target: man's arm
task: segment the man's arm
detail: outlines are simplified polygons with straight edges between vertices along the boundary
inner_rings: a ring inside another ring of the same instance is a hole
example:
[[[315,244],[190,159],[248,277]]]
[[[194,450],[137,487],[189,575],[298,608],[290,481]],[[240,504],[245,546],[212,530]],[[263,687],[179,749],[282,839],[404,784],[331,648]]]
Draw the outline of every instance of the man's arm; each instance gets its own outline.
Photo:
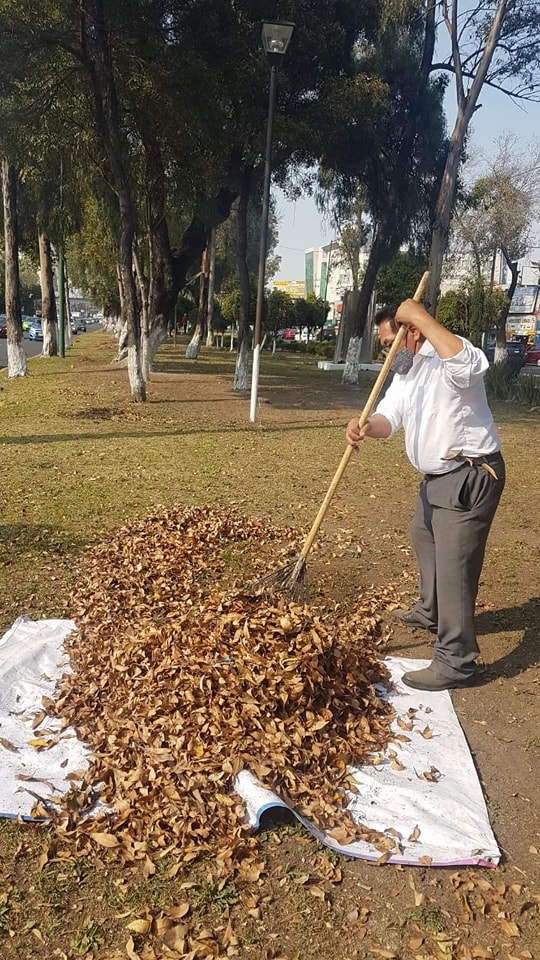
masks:
[[[423,336],[435,349],[441,359],[448,359],[457,355],[463,348],[463,343],[461,339],[440,324],[425,310],[423,306],[412,299],[408,299],[401,303],[396,313],[395,319],[398,323],[411,325],[417,328]]]

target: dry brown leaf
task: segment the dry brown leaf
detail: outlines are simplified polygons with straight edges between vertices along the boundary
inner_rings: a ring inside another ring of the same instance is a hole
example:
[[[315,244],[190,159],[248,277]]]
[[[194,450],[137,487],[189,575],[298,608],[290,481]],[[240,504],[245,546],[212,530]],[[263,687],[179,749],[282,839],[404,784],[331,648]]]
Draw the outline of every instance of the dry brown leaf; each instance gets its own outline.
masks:
[[[499,919],[499,924],[502,930],[505,935],[513,938],[520,937],[520,932],[518,927],[516,923],[505,918]]]
[[[101,846],[112,849],[119,846],[119,841],[116,836],[110,833],[96,832],[92,832],[90,835],[93,840]]]
[[[126,953],[129,959],[130,960],[141,960],[140,955],[135,951],[133,938],[130,936],[126,944]]]
[[[151,921],[143,919],[136,919],[127,924],[126,929],[127,929],[137,934],[143,935],[147,933],[150,929]]]

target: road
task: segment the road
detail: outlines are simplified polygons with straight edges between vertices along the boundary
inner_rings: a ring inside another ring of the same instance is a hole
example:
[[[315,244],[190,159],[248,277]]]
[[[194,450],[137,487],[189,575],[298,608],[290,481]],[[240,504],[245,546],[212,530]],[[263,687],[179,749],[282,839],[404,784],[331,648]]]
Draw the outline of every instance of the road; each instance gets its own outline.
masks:
[[[43,344],[39,341],[31,341],[25,338],[23,341],[25,352],[27,357],[35,356],[41,353]],[[0,339],[0,369],[7,367],[7,339]]]
[[[41,354],[43,345],[42,341],[34,341],[28,340],[25,335],[23,342],[26,356],[31,357]],[[0,339],[0,370],[7,366],[7,339]],[[87,329],[92,330],[99,329],[98,324],[94,324]],[[75,335],[77,336],[84,335],[83,333]]]

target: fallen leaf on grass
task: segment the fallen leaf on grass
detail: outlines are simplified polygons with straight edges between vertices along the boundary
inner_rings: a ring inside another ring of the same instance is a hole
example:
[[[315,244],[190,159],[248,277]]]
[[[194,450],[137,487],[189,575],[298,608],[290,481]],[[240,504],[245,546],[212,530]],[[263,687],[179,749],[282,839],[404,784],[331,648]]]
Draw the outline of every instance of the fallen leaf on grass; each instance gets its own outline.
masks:
[[[505,919],[500,919],[499,924],[503,932],[506,936],[513,937],[520,937],[520,932],[516,922]]]
[[[133,938],[130,936],[126,944],[126,953],[129,959],[130,960],[141,960],[140,955],[135,951]]]
[[[137,919],[127,924],[126,929],[127,929],[137,934],[144,935],[149,931],[151,925],[151,921],[142,919]]]

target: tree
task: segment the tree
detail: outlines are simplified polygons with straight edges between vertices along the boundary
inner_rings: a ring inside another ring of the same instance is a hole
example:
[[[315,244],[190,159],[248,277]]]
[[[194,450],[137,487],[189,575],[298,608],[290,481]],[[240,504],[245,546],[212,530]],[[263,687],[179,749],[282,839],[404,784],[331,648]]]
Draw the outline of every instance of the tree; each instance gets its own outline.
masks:
[[[300,298],[295,301],[296,324],[301,330],[307,329],[309,337],[314,330],[318,329],[322,330],[328,313],[329,305],[323,300],[311,292],[306,298]]]
[[[377,303],[383,305],[398,304],[413,295],[425,270],[425,256],[409,251],[399,251],[388,263],[380,267],[377,278]]]
[[[4,225],[5,285],[5,295],[7,343],[8,377],[25,376],[27,372],[26,356],[24,352],[19,278],[19,260],[17,210],[17,175],[14,167],[5,157],[1,161]]]
[[[516,101],[538,101],[540,97],[540,46],[537,41],[540,25],[540,4],[530,0],[479,0],[476,6],[460,9],[459,0],[453,0],[451,5],[442,0],[442,22],[448,34],[450,48],[447,58],[431,65],[431,71],[449,71],[454,77],[456,97],[456,117],[449,140],[444,170],[436,205],[429,261],[430,276],[426,300],[427,310],[434,311],[438,297],[443,259],[447,243],[458,175],[467,133],[474,111],[478,108],[480,92],[485,84],[496,88]],[[426,18],[432,16],[433,0],[427,0]]]
[[[472,252],[478,280],[487,273],[492,275],[487,293],[493,292],[493,268],[496,252],[500,250],[511,275],[511,281],[496,317],[481,325],[485,331],[491,324],[496,326],[495,362],[503,362],[506,356],[506,320],[518,279],[518,262],[530,250],[532,225],[540,213],[540,143],[532,144],[523,150],[517,137],[505,136],[498,140],[498,151],[489,164],[486,175],[476,180],[465,201],[465,207],[456,218],[455,241],[459,246]]]
[[[264,328],[271,332],[275,343],[278,331],[295,326],[296,314],[295,300],[288,293],[275,287],[269,294],[266,300],[266,309],[264,319]]]
[[[429,80],[435,39],[434,6],[421,24],[415,7],[406,7],[400,18],[390,17],[384,20],[376,44],[358,45],[357,71],[377,75],[383,87],[378,87],[378,109],[367,119],[357,116],[362,108],[361,101],[344,116],[344,134],[338,142],[329,141],[323,154],[323,165],[333,170],[340,193],[352,196],[361,184],[367,201],[371,223],[371,244],[363,281],[354,310],[353,326],[343,376],[344,382],[357,382],[361,339],[379,268],[393,256],[404,241],[421,244],[426,233],[438,188],[445,145],[442,106],[444,83]]]
[[[503,290],[498,287],[491,289],[490,284],[484,277],[472,276],[461,283],[458,289],[449,291],[439,299],[435,319],[453,332],[468,339],[476,346],[482,346],[483,334],[495,325],[507,299]]]

